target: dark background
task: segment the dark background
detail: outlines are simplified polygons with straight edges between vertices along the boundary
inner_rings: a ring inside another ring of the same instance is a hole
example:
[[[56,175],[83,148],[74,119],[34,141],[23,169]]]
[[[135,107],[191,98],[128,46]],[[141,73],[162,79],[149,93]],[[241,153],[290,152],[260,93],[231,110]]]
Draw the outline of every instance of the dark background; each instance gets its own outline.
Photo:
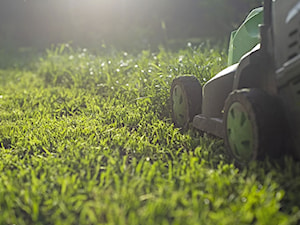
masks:
[[[0,48],[15,47],[26,47],[45,48],[52,44],[67,42],[86,47],[95,47],[101,45],[113,45],[120,48],[151,47],[170,42],[180,42],[180,40],[208,38],[224,39],[228,38],[230,31],[238,26],[251,9],[261,5],[261,0],[0,0]]]

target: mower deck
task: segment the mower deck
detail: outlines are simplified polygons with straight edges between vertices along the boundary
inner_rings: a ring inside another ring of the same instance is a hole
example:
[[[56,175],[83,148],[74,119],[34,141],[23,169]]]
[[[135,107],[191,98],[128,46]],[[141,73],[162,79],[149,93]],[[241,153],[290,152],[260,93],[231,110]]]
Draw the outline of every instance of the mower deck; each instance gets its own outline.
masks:
[[[214,135],[221,138],[224,138],[225,135],[224,132],[223,120],[219,118],[208,118],[201,114],[197,114],[193,119],[193,126],[198,129]]]

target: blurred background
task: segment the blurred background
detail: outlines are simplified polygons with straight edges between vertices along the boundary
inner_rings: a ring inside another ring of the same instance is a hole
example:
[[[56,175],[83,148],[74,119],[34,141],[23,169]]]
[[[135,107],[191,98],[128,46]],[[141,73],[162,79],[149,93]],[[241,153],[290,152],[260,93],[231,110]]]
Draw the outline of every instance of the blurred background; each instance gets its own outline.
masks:
[[[251,9],[261,5],[261,0],[0,0],[0,49],[25,47],[43,49],[48,47],[52,44],[70,42],[74,45],[85,47],[97,48],[97,46],[110,45],[126,50],[134,48],[155,48],[160,45],[176,46],[188,40],[197,41],[205,39],[227,40],[230,32],[239,25]]]

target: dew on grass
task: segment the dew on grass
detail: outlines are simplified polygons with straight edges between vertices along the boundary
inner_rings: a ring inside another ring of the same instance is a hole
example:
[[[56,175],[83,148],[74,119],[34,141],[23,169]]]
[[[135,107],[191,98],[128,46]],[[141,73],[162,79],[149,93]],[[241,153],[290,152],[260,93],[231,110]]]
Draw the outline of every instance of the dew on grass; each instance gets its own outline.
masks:
[[[229,201],[233,201],[235,197],[235,195],[234,194],[230,194],[230,196],[228,198]]]
[[[206,205],[210,204],[210,200],[206,198],[204,200],[204,204]]]
[[[137,64],[133,67],[138,68],[138,65]]]
[[[149,68],[148,73],[151,73],[153,71],[150,69]]]
[[[127,65],[123,62],[121,62],[120,65],[120,67],[125,67]]]
[[[115,70],[117,71],[115,72],[118,72],[119,74],[120,70],[119,68]]]
[[[154,53],[152,53],[152,56],[155,61],[157,58],[156,54]]]
[[[182,63],[184,56],[179,56],[178,62],[181,63]]]
[[[245,203],[247,202],[247,198],[246,197],[242,197],[241,200],[244,204]]]

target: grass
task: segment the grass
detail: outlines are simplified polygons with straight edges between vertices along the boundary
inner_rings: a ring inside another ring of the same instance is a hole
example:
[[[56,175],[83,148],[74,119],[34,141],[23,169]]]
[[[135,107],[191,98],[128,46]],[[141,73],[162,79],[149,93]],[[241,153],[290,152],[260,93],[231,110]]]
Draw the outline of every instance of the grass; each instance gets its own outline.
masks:
[[[186,224],[298,224],[300,217],[300,164],[287,157],[277,162],[267,160],[263,162],[252,163],[248,168],[240,169],[235,167],[225,153],[222,140],[205,135],[201,136],[198,132],[192,129],[184,132],[174,127],[171,121],[168,101],[170,85],[174,77],[184,74],[194,74],[203,83],[225,66],[226,55],[218,50],[212,50],[207,46],[191,46],[176,52],[167,51],[162,48],[155,54],[148,51],[133,55],[125,52],[104,48],[102,52],[95,54],[86,49],[74,49],[65,43],[48,49],[40,59],[25,63],[18,63],[0,70],[0,172],[0,224]]]

